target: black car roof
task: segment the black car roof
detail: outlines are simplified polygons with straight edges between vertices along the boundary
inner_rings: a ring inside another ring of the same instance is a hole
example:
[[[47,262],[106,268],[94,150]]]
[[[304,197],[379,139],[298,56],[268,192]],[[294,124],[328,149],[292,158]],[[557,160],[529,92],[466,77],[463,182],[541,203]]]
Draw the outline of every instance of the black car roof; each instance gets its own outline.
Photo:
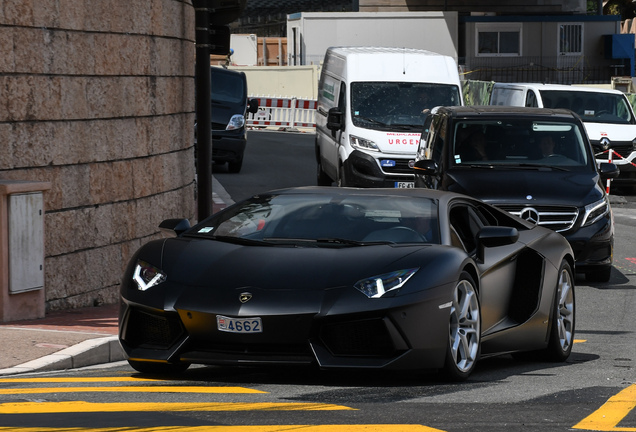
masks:
[[[463,106],[441,107],[437,108],[437,113],[447,113],[454,117],[478,117],[482,116],[495,117],[504,117],[508,118],[515,117],[525,117],[550,119],[554,120],[556,119],[570,121],[579,117],[570,110],[561,109],[526,107],[487,105],[482,106]]]

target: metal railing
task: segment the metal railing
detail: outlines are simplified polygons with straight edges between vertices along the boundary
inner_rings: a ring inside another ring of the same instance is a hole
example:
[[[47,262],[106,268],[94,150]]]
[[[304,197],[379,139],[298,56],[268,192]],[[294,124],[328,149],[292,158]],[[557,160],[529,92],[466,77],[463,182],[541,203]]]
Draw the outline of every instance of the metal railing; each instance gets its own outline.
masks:
[[[460,66],[463,70],[464,78],[468,80],[503,82],[530,82],[564,84],[586,84],[609,83],[613,76],[630,75],[629,67],[624,59],[607,60],[600,63],[596,59],[594,64],[588,62],[584,56],[531,57],[525,56],[523,57],[464,57],[459,59]]]

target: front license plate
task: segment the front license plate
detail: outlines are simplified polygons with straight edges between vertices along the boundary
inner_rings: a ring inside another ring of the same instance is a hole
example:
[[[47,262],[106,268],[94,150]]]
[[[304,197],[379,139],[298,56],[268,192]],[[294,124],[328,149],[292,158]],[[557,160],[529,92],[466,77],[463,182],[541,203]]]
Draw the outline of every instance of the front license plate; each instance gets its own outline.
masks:
[[[414,182],[395,182],[394,185],[395,188],[414,188]]]
[[[244,318],[234,318],[217,315],[217,327],[219,331],[238,333],[260,333],[263,331],[261,319],[260,317]]]

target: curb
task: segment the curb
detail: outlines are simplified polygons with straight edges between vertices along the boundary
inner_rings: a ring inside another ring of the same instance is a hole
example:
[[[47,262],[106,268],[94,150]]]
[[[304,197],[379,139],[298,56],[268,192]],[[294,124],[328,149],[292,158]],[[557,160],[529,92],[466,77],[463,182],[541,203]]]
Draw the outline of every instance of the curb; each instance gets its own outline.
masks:
[[[5,369],[0,369],[0,376],[21,374],[33,372],[57,371],[119,361],[127,359],[117,337],[119,336],[109,336],[109,337],[90,339],[47,356]]]

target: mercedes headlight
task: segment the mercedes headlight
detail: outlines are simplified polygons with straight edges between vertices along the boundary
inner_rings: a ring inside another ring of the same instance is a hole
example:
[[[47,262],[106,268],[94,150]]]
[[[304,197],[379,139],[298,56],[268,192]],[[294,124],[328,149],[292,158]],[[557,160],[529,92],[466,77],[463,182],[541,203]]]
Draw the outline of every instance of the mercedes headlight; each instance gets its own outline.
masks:
[[[376,144],[372,141],[352,135],[349,136],[351,146],[354,148],[363,150],[380,152],[380,150]]]
[[[585,211],[582,223],[582,226],[586,226],[590,225],[594,223],[609,213],[610,209],[610,205],[607,196],[601,200],[591,204],[585,206]]]
[[[354,284],[354,287],[369,298],[381,298],[385,293],[399,289],[420,269],[418,268],[412,268],[392,272],[360,280]]]
[[[242,128],[245,124],[245,119],[244,115],[236,114],[231,117],[231,118],[226,127],[226,130],[231,130],[238,129]]]
[[[144,261],[139,260],[135,268],[133,279],[139,290],[144,291],[161,283],[166,280],[166,275],[159,269]]]

